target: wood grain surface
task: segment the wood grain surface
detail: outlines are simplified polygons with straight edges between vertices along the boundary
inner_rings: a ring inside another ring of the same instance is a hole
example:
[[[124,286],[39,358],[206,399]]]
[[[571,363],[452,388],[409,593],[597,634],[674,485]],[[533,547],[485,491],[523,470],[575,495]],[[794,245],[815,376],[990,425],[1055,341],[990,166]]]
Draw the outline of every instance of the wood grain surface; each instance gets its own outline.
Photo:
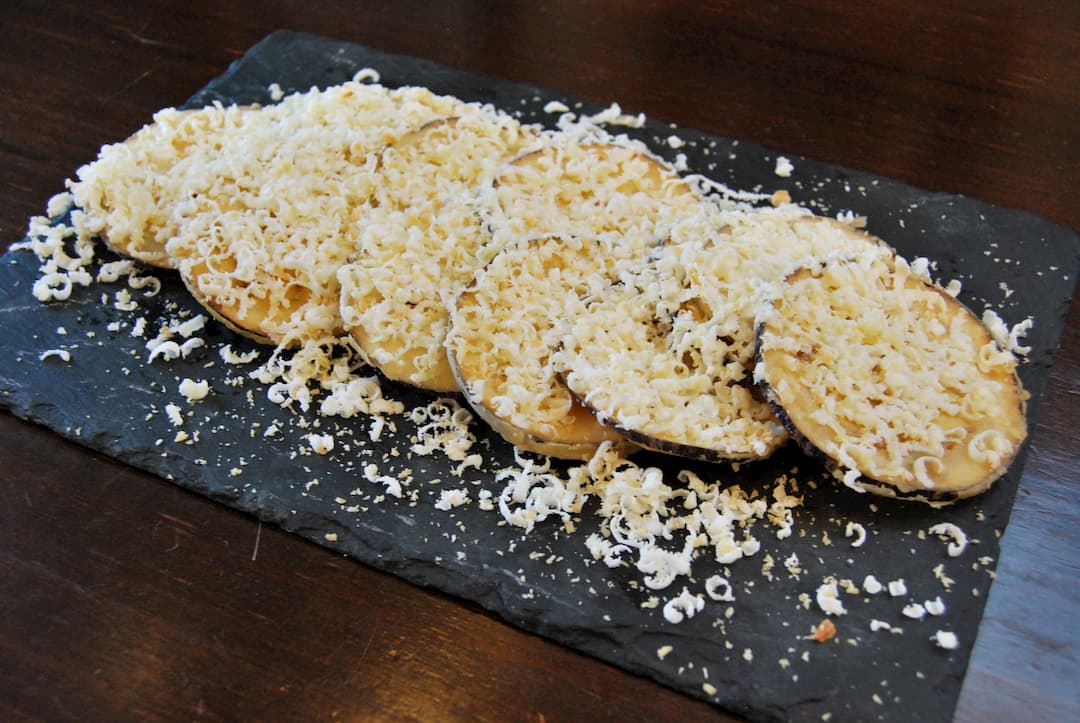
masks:
[[[155,109],[182,102],[270,31],[285,28],[311,31],[604,102],[617,100],[628,110],[902,180],[923,188],[964,194],[1031,212],[1080,230],[1080,4],[1050,0],[1027,2],[692,2],[330,2],[46,2],[2,0],[0,7],[0,244],[5,248],[25,235],[26,222],[103,143],[122,139],[148,120]],[[357,564],[80,447],[5,413],[0,415],[0,719],[56,719],[725,720],[729,714],[505,625],[478,608]],[[1080,427],[1080,309],[1074,297],[992,589],[955,718],[959,720],[1080,720],[1080,504],[1073,497],[1080,474],[1075,433]]]

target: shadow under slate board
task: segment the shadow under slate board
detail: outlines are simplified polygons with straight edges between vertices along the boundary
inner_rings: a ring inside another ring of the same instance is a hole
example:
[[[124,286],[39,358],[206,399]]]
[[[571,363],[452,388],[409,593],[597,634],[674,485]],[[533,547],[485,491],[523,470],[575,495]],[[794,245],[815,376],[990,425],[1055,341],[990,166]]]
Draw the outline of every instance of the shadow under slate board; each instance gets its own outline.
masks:
[[[331,418],[280,407],[267,399],[266,386],[247,376],[270,352],[210,321],[199,334],[207,344],[185,358],[147,363],[146,339],[131,335],[140,317],[149,329],[202,312],[174,273],[157,271],[162,292],[150,298],[133,291],[138,309],[122,312],[111,302],[122,284],[93,283],[62,302],[38,303],[30,292],[39,267],[31,251],[13,250],[0,263],[0,405],[68,438],[407,580],[478,602],[511,623],[755,720],[816,719],[829,711],[835,720],[950,720],[973,645],[1024,459],[982,497],[941,510],[860,495],[831,481],[792,445],[767,461],[738,467],[698,464],[642,452],[633,461],[663,470],[665,483],[676,486],[680,469],[769,499],[778,477],[796,478],[804,504],[794,509],[794,533],[783,540],[765,519],[751,527],[761,551],[725,566],[703,553],[695,562],[693,578],[681,578],[666,590],[648,590],[633,565],[611,568],[591,557],[584,540],[600,528],[593,499],[577,517],[575,531],[567,532],[560,519],[549,519],[526,533],[479,504],[481,489],[500,494],[499,470],[516,466],[513,450],[478,421],[471,425],[483,463],[463,470],[440,452],[422,456],[409,450],[420,423],[408,411],[428,406],[438,397],[384,381],[385,396],[403,402],[406,414],[392,416],[378,441],[372,441],[367,417]],[[939,278],[963,281],[962,300],[977,311],[991,305],[1011,324],[1033,316],[1028,359],[1019,372],[1030,393],[1029,426],[1033,424],[1076,279],[1080,242],[1073,233],[1024,212],[996,208],[968,198],[926,192],[882,178],[796,157],[790,178],[776,178],[774,153],[759,146],[650,120],[633,134],[670,159],[683,152],[689,168],[737,189],[788,189],[795,200],[829,214],[849,210],[869,218],[869,228],[910,258],[922,255],[937,261]],[[364,67],[375,68],[386,86],[421,85],[468,100],[489,102],[529,121],[553,123],[543,106],[552,99],[589,114],[604,108],[555,93],[317,36],[281,31],[266,38],[186,104],[271,102],[268,86],[276,82],[286,93],[339,84]],[[829,576],[861,586],[866,576],[906,583],[903,595],[840,592],[847,614],[834,618],[839,633],[825,644],[808,638],[823,616],[814,594]],[[677,624],[666,622],[662,604],[685,589],[700,595],[707,577],[725,575],[735,591],[735,602],[706,601],[705,609]],[[956,524],[971,540],[960,557],[949,557],[946,542],[926,530],[940,521]],[[380,474],[410,479],[400,500],[364,476],[366,464],[377,464]],[[176,392],[183,378],[206,379],[213,393],[192,405]],[[946,613],[917,620],[902,614],[905,605],[941,598]],[[259,351],[258,360],[244,367],[224,363],[217,351],[227,343],[237,352]],[[434,507],[443,490],[465,488],[471,502],[448,511]],[[336,437],[329,455],[311,454],[303,436],[314,431]],[[932,638],[939,629],[956,633],[958,648],[943,650]],[[853,547],[847,523],[858,523],[867,533],[865,544]],[[165,409],[172,403],[187,417],[175,428]],[[674,132],[686,143],[676,151],[665,141]],[[70,361],[45,351],[67,350]],[[115,259],[102,247],[98,261]]]

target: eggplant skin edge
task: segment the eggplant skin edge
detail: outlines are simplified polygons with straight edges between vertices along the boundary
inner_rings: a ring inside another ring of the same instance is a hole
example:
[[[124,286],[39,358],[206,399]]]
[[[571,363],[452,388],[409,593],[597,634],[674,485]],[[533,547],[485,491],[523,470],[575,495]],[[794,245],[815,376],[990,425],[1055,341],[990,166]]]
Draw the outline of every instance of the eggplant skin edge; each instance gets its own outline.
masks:
[[[781,439],[770,447],[764,455],[752,452],[738,453],[725,453],[714,449],[662,439],[621,425],[602,414],[566,384],[564,374],[559,374],[560,379],[581,406],[590,411],[601,424],[615,431],[639,448],[684,459],[716,464],[721,463],[747,463],[767,459],[778,449],[783,446],[787,439]]]

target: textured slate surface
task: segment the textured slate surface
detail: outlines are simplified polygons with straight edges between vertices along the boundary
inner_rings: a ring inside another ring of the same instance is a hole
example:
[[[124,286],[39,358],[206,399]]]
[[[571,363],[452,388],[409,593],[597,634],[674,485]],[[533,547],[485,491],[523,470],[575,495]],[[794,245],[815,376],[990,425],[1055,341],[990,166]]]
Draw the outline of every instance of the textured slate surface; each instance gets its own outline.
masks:
[[[695,565],[695,577],[660,593],[663,601],[685,587],[700,593],[707,576],[726,573],[736,588],[736,603],[708,603],[703,612],[679,625],[666,624],[659,610],[640,606],[650,597],[633,568],[611,569],[590,559],[583,542],[598,522],[587,506],[573,535],[551,520],[526,535],[475,504],[480,488],[499,493],[495,472],[514,463],[512,450],[478,423],[474,425],[485,463],[456,478],[453,463],[439,454],[420,457],[407,453],[415,424],[402,415],[376,444],[368,438],[368,419],[328,419],[275,406],[247,370],[222,363],[216,349],[226,343],[243,352],[257,347],[211,322],[200,335],[208,344],[186,359],[146,364],[145,341],[129,334],[139,316],[150,328],[198,309],[174,274],[159,271],[164,290],[129,313],[102,301],[122,287],[112,283],[79,288],[66,303],[37,304],[30,293],[38,261],[27,251],[11,251],[0,260],[0,404],[71,439],[408,580],[479,602],[516,625],[754,719],[817,718],[830,711],[836,720],[948,720],[955,706],[1024,459],[984,497],[941,511],[857,495],[826,480],[822,471],[792,448],[763,463],[740,467],[693,465],[649,454],[635,460],[662,468],[670,485],[679,469],[768,494],[777,476],[798,467],[806,502],[795,513],[795,535],[780,541],[765,522],[752,528],[763,547],[758,554],[726,567],[702,558]],[[663,140],[677,132],[690,168],[739,189],[789,189],[795,199],[831,214],[847,209],[869,217],[869,228],[907,255],[936,259],[940,277],[964,282],[961,299],[978,311],[990,304],[1012,324],[1032,315],[1031,354],[1020,375],[1034,397],[1028,409],[1032,428],[1076,277],[1080,242],[1073,233],[1024,212],[996,208],[968,198],[931,193],[859,172],[795,157],[791,179],[774,176],[775,155],[768,149],[651,120],[638,134],[669,159],[676,154]],[[315,36],[284,32],[271,35],[189,101],[193,107],[210,102],[270,102],[268,84],[276,82],[287,92],[343,82],[363,67],[376,67],[386,85],[416,84],[519,112],[526,120],[554,120],[541,111],[547,100],[578,101],[558,94]],[[867,574],[906,582],[907,595],[843,595],[848,614],[836,619],[840,635],[827,645],[805,639],[823,613],[800,602],[830,575],[860,583]],[[385,474],[412,473],[411,498],[378,500],[383,488],[364,479],[360,469],[371,461]],[[924,532],[936,522],[954,522],[974,540],[961,557],[949,558],[943,541]],[[947,604],[946,615],[917,622],[901,615],[902,606],[939,597]],[[205,401],[190,405],[176,391],[184,377],[209,380],[213,392]],[[304,433],[333,432],[338,444],[330,455],[302,454]],[[474,502],[448,512],[433,508],[442,489],[467,487]],[[384,381],[386,394],[413,409],[436,398]],[[182,429],[199,441],[179,442],[164,409],[171,402],[188,414]],[[955,651],[939,650],[929,638],[939,629],[956,632],[962,645]],[[864,546],[854,549],[844,535],[847,522],[861,523],[870,534]],[[902,627],[903,635],[869,630],[872,618]],[[39,357],[48,349],[68,349],[72,361]],[[803,571],[790,575],[782,561],[797,553]],[[938,564],[955,583],[946,588],[932,570]],[[771,574],[762,570],[768,555],[776,562]],[[656,651],[667,644],[673,649],[662,661]]]

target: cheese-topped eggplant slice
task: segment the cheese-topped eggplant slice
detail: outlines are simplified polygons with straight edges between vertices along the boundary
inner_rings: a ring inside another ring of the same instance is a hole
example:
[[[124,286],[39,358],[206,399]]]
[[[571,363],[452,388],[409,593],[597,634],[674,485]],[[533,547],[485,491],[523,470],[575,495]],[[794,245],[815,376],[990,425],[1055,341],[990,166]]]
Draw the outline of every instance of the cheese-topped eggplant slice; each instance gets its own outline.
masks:
[[[837,222],[815,217],[796,207],[747,211],[724,211],[714,208],[708,213],[687,216],[677,221],[667,242],[634,272],[621,274],[621,284],[591,300],[586,313],[574,319],[553,362],[574,394],[602,420],[639,444],[654,450],[707,461],[754,460],[769,456],[788,439],[785,430],[753,384],[755,308],[762,287],[776,282],[810,258],[884,248],[878,239]]]
[[[622,245],[650,246],[665,238],[677,218],[695,212],[702,201],[701,193],[664,161],[651,155],[643,145],[629,143],[587,143],[553,137],[546,146],[522,155],[506,166],[496,179],[481,209],[496,247],[501,248],[520,239],[535,238],[553,234],[579,236],[585,238],[617,238]]]
[[[419,88],[388,89],[349,82],[336,87],[288,96],[280,103],[252,112],[237,133],[226,134],[217,153],[199,171],[214,180],[207,190],[177,204],[174,213],[178,228],[165,247],[194,297],[233,328],[260,340],[291,347],[342,333],[337,271],[356,254],[357,222],[362,218],[374,189],[374,170],[378,152],[388,143],[434,119],[455,114],[463,102]]]
[[[824,460],[841,480],[877,493],[940,504],[981,493],[1006,471],[1026,436],[1025,406],[1027,396],[1018,379],[1014,355],[999,348],[984,325],[961,302],[914,272],[903,259],[864,255],[848,259],[836,259],[796,271],[778,285],[758,328],[756,379],[791,433],[808,452]]]
[[[471,407],[504,438],[521,449],[555,457],[583,460],[591,458],[602,442],[611,441],[626,448],[625,441],[617,432],[598,423],[590,412],[577,403],[551,366],[551,357],[562,336],[565,323],[583,310],[583,299],[604,291],[621,248],[609,241],[553,236],[514,244],[502,250],[477,275],[459,297],[450,315],[451,321],[447,344],[451,366]]]
[[[476,217],[474,193],[490,182],[501,165],[537,138],[535,132],[509,116],[489,108],[471,106],[458,117],[434,121],[385,148],[380,155],[373,205],[361,223],[359,251],[352,263],[339,270],[342,318],[369,362],[390,379],[441,392],[457,391],[458,387],[447,358],[445,343],[449,307],[474,274],[493,254],[491,238]]]
[[[215,153],[223,138],[237,131],[255,108],[211,106],[196,110],[164,109],[155,113],[153,120],[123,142],[103,146],[96,160],[78,169],[77,178],[71,185],[73,200],[87,214],[84,221],[91,233],[97,233],[113,250],[153,266],[172,268],[172,263],[166,252],[166,241],[175,234],[176,223],[172,216],[173,207],[196,193],[206,191],[215,180],[202,172],[202,167]]]

